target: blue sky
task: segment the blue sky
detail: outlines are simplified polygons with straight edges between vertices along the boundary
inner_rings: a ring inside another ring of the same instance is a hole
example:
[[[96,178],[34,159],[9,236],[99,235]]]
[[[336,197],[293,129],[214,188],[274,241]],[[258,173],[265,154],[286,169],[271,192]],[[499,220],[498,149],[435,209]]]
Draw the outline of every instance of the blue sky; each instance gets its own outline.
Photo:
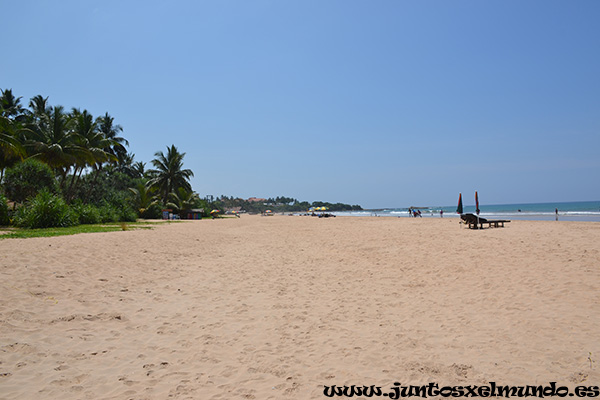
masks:
[[[173,144],[186,153],[185,166],[194,170],[193,187],[200,195],[273,197],[283,195],[309,201],[318,200],[359,204],[368,208],[455,204],[460,191],[467,203],[477,189],[483,204],[600,200],[600,2],[596,0],[560,1],[547,0],[469,1],[246,0],[242,1],[0,1],[0,12],[3,16],[3,60],[0,64],[0,88],[10,88],[26,104],[37,94],[49,97],[50,104],[87,109],[96,116],[109,112],[122,127],[137,160],[149,163],[155,153]]]

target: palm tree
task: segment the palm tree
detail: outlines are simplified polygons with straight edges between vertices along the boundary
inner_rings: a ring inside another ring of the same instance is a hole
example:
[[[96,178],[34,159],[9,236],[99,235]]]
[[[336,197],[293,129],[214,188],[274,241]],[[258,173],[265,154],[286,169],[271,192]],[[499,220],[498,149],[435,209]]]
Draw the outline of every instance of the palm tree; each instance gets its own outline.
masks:
[[[23,114],[25,110],[20,103],[21,97],[16,98],[13,94],[11,89],[1,90],[0,103],[0,115],[6,117],[13,119]]]
[[[167,208],[172,208],[176,213],[180,213],[186,210],[191,210],[196,204],[199,198],[195,192],[187,190],[180,186],[175,192],[169,194],[170,201],[166,205]]]
[[[123,160],[127,154],[127,150],[124,146],[129,146],[129,142],[124,138],[117,135],[124,130],[120,125],[114,123],[114,118],[110,116],[107,111],[104,116],[98,117],[96,121],[100,132],[104,135],[105,138],[110,140],[113,142],[109,150],[110,153],[116,156],[119,161]]]
[[[137,177],[137,172],[135,168],[134,163],[135,153],[125,153],[124,155],[120,156],[117,162],[115,170],[128,176],[133,178]]]
[[[145,178],[146,174],[146,170],[145,169],[146,164],[147,163],[140,161],[133,163],[133,169],[135,172],[138,178]]]
[[[92,115],[85,109],[82,113],[77,109],[73,109],[72,114],[74,118],[74,131],[80,144],[90,153],[89,161],[89,165],[96,166],[108,161],[116,161],[118,158],[111,153],[112,146],[115,145],[116,141],[106,136],[103,132],[99,130],[96,122],[94,122]]]
[[[26,110],[27,118],[26,124],[28,128],[34,132],[46,132],[51,129],[49,125],[52,119],[52,107],[48,106],[48,97],[44,98],[39,94],[31,99],[29,104],[30,110]],[[30,135],[24,138],[24,142],[32,141],[36,134]],[[29,143],[28,150],[32,151],[31,143]],[[36,153],[28,154],[30,156]]]
[[[51,111],[51,107],[48,106],[48,97],[45,98],[40,95],[35,95],[30,101],[29,106],[31,110],[30,114],[34,120],[39,119],[43,115],[48,115]]]
[[[158,204],[159,199],[155,192],[156,192],[155,188],[148,185],[143,182],[138,182],[135,188],[129,188],[129,190],[134,196],[135,207],[138,211],[141,217],[147,209],[156,204]]]
[[[19,133],[22,129],[19,124],[4,116],[0,116],[0,183],[3,177],[5,168],[10,167],[25,156],[25,150],[18,137]]]
[[[5,168],[10,167],[19,161],[26,157],[27,153],[24,144],[26,140],[26,136],[30,131],[26,123],[28,120],[28,111],[20,105],[21,98],[15,98],[10,89],[2,90],[0,98],[0,181],[2,180]]]
[[[61,176],[61,188],[63,188],[65,183],[67,174],[71,167],[77,164],[89,159],[89,152],[78,142],[76,133],[72,128],[73,122],[64,111],[63,106],[55,106],[50,108],[48,114],[40,115],[40,122],[32,126],[31,132],[27,141],[26,145],[32,157],[39,159],[47,164],[56,171],[57,174]]]
[[[158,188],[164,202],[167,203],[169,194],[180,188],[191,191],[191,186],[189,182],[190,177],[194,176],[193,172],[189,169],[183,169],[183,159],[186,153],[180,153],[173,144],[171,147],[167,147],[167,155],[160,151],[155,153],[155,159],[151,161],[155,168],[147,172],[151,173],[156,175],[151,179],[150,184]]]
[[[115,142],[106,138],[103,133],[98,130],[98,127],[91,114],[85,109],[82,113],[79,109],[73,108],[71,114],[73,124],[74,140],[87,152],[86,157],[81,157],[75,161],[73,174],[67,195],[71,193],[72,189],[86,167],[91,166],[94,170],[98,170],[103,162],[110,161],[116,161],[116,157],[109,152],[111,145]]]

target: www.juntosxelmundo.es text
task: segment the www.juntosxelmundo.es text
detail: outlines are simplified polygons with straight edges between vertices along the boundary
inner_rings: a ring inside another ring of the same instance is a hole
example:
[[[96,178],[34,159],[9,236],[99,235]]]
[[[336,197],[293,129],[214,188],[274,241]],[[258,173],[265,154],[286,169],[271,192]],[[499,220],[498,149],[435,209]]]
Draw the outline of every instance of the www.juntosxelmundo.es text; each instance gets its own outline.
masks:
[[[489,385],[444,386],[431,382],[427,385],[402,385],[397,381],[392,386],[386,389],[376,385],[364,386],[353,385],[349,386],[324,386],[323,394],[328,397],[386,397],[390,399],[396,399],[412,397],[428,398],[439,397],[499,397],[503,398],[520,397],[563,397],[594,398],[600,396],[600,386],[577,386],[572,390],[565,386],[557,386],[556,382],[550,382],[546,386],[538,385],[516,386],[498,385],[494,382],[489,382]]]

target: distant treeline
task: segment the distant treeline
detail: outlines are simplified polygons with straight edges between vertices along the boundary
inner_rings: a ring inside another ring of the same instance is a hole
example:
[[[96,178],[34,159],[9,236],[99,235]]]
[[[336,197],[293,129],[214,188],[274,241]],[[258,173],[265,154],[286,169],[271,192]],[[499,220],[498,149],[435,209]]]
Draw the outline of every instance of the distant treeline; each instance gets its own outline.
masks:
[[[328,211],[358,211],[363,209],[360,205],[352,205],[340,203],[332,203],[321,201],[316,201],[311,203],[306,201],[299,201],[293,198],[281,196],[274,198],[269,198],[264,201],[250,201],[238,198],[221,196],[216,199],[215,203],[219,205],[221,209],[228,209],[240,207],[240,210],[250,213],[261,213],[267,210],[271,210],[274,212],[306,212],[312,207],[327,207]]]

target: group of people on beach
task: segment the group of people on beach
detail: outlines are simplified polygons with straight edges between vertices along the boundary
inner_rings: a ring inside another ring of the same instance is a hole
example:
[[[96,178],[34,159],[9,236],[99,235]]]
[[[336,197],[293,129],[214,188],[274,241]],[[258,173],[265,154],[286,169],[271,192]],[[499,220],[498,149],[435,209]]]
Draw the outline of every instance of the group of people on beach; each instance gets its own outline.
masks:
[[[408,211],[409,216],[414,217],[422,217],[422,214],[420,210],[414,210],[411,208],[409,208]]]

